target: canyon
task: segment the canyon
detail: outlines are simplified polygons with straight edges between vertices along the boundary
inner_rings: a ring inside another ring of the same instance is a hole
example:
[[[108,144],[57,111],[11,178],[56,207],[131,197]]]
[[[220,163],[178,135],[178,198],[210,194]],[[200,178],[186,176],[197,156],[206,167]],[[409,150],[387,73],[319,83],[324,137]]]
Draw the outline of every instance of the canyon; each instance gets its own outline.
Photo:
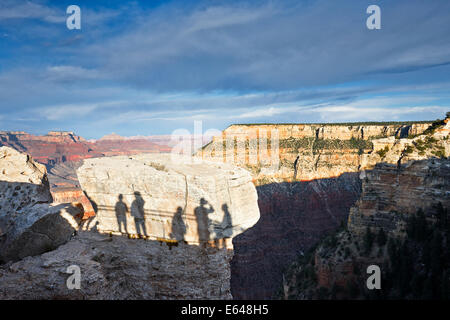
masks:
[[[172,149],[166,144],[170,144],[170,136],[140,137],[125,138],[115,134],[108,135],[97,140],[87,140],[69,131],[51,131],[42,136],[34,135],[21,131],[1,131],[0,136],[0,146],[7,146],[28,154],[36,161],[47,167],[51,193],[56,202],[63,203],[78,202],[83,206],[86,219],[95,214],[93,207],[80,188],[76,174],[76,170],[84,159],[118,155],[130,155],[144,153],[153,153],[168,152]]]
[[[59,217],[70,218],[60,208],[72,205],[52,202],[45,167],[33,161],[31,157],[8,147],[2,147],[5,161],[2,181],[26,179],[37,183],[39,200],[27,202],[25,207],[6,211],[6,221],[2,221],[2,249],[18,256],[5,255],[0,266],[0,299],[230,299],[230,261],[233,255],[232,238],[254,225],[259,219],[256,191],[248,172],[235,166],[212,163],[179,155],[143,155],[106,157],[84,160],[77,172],[82,190],[97,212],[95,216],[81,221],[82,206],[76,206],[76,227],[66,232],[66,227]],[[71,290],[65,285],[70,273],[66,270],[73,265],[82,269],[81,290]],[[23,203],[22,190],[14,188],[17,192],[13,194],[7,189],[2,196],[4,203]],[[44,205],[59,208],[58,215],[42,215],[37,208]],[[50,246],[38,240],[44,234],[55,242]],[[16,242],[18,231],[24,235]],[[27,223],[36,220],[43,223]],[[10,245],[11,239],[16,246]]]
[[[438,159],[448,157],[450,151],[448,141],[449,125],[447,120],[438,122],[315,124],[232,125],[216,136],[191,158],[173,158],[157,149],[151,154],[140,155],[139,148],[123,147],[128,139],[112,135],[94,143],[102,147],[91,148],[84,159],[73,161],[57,161],[50,166],[49,177],[53,199],[58,202],[68,202],[83,209],[82,230],[77,237],[55,250],[42,255],[23,259],[14,268],[40,271],[45,279],[60,282],[64,274],[57,279],[44,267],[46,258],[61,257],[62,261],[73,261],[61,251],[64,245],[86,253],[91,243],[101,243],[99,269],[117,270],[116,275],[123,277],[116,260],[126,263],[116,250],[127,250],[131,240],[145,243],[145,248],[135,249],[141,254],[155,257],[143,268],[137,266],[139,257],[127,256],[128,267],[140,270],[134,274],[153,282],[142,271],[148,272],[150,267],[163,272],[158,261],[170,262],[165,258],[157,258],[156,253],[169,255],[176,252],[176,259],[188,259],[189,254],[200,259],[202,250],[207,255],[201,260],[209,266],[206,273],[218,279],[213,286],[223,288],[216,292],[208,292],[203,284],[197,293],[174,293],[161,282],[145,296],[142,285],[132,286],[127,279],[123,283],[130,297],[167,298],[205,297],[210,298],[265,299],[284,297],[306,298],[310,296],[292,289],[300,278],[293,264],[321,243],[323,238],[346,224],[356,240],[372,222],[386,227],[386,231],[399,229],[391,221],[393,208],[407,206],[415,207],[411,194],[418,199],[425,199],[420,192],[425,189],[434,206],[437,198],[447,207],[448,186],[439,179],[429,185],[429,174],[436,168],[434,175],[445,177],[446,164]],[[333,259],[317,253],[315,272],[321,286],[345,285],[352,276],[352,263],[334,263],[335,273],[327,267]],[[144,226],[136,224],[130,207],[138,208],[146,216]],[[198,281],[208,281],[206,276],[190,277],[184,285],[198,288]],[[83,254],[88,261],[78,261],[89,269],[98,258],[94,253]],[[199,223],[196,212],[210,212],[210,219]],[[6,270],[2,277],[16,281],[20,277]],[[82,298],[111,297],[87,291]],[[119,219],[117,205],[130,211]],[[105,273],[93,271],[92,278],[106,279]],[[392,194],[402,202],[384,199],[385,194]],[[165,273],[160,276],[180,289]],[[63,287],[58,295],[72,297]],[[438,194],[433,184],[439,185],[445,193]],[[170,271],[179,274],[180,270],[171,265]],[[114,251],[107,248],[110,241],[114,244]],[[348,235],[338,235],[338,242],[344,239]],[[10,139],[11,146],[21,147]],[[108,282],[107,286],[117,286],[115,282]],[[59,269],[64,264],[53,262]],[[92,230],[100,234],[94,236]]]
[[[169,152],[170,148],[162,142],[158,144],[144,138],[125,139],[117,135],[106,136],[97,140],[87,140],[69,131],[51,131],[44,135],[34,135],[21,131],[0,131],[0,146],[8,146],[32,156],[34,160],[50,167],[64,162],[81,160],[96,157],[116,155],[123,155],[136,154],[146,152]],[[165,142],[171,141],[167,139]]]
[[[283,290],[277,296],[286,299],[382,299],[441,299],[447,297],[446,287],[450,282],[447,273],[449,266],[446,262],[448,258],[448,239],[450,227],[448,223],[448,209],[450,205],[450,181],[449,142],[450,124],[448,118],[442,121],[437,121],[423,132],[401,139],[386,138],[373,141],[379,155],[367,157],[359,174],[362,184],[361,195],[350,209],[347,223],[337,231],[318,243],[318,246],[306,254],[299,255],[284,272]],[[384,291],[370,292],[365,285],[366,269],[370,265],[381,266]]]
[[[261,218],[255,226],[233,239],[235,252],[232,262],[232,294],[235,299],[269,299],[275,296],[283,281],[283,271],[299,256],[318,243],[320,239],[346,222],[350,209],[360,197],[362,190],[362,181],[358,175],[362,171],[371,169],[378,163],[386,161],[396,164],[400,157],[406,162],[410,158],[426,158],[447,144],[441,138],[435,149],[430,149],[420,157],[416,152],[409,155],[401,154],[408,144],[412,144],[415,140],[406,138],[422,134],[431,126],[433,122],[421,122],[417,123],[369,123],[323,124],[233,125],[224,130],[222,135],[213,138],[212,142],[197,153],[198,157],[214,161],[236,164],[250,171],[257,189]],[[391,150],[385,154],[381,153],[386,147]]]

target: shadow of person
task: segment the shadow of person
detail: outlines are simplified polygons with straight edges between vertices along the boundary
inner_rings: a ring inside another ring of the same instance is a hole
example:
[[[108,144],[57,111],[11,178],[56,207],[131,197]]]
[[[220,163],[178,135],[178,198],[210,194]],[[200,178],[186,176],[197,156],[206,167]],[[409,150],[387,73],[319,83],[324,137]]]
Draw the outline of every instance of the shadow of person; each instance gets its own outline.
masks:
[[[202,242],[208,241],[210,236],[209,227],[210,222],[208,217],[208,213],[209,214],[215,211],[214,210],[213,208],[209,203],[209,208],[205,207],[208,203],[204,198],[200,198],[200,206],[196,207],[194,211],[197,221],[197,228],[199,239]]]
[[[115,210],[117,221],[118,226],[119,228],[119,232],[123,233],[122,229],[122,225],[123,225],[125,234],[126,233],[128,233],[127,228],[127,215],[128,209],[127,205],[123,202],[123,195],[119,193],[118,200],[118,201],[115,206]]]
[[[226,238],[230,238],[232,234],[232,220],[231,215],[229,211],[228,206],[227,204],[223,204],[222,207],[222,211],[224,212],[224,216],[222,222],[221,221],[221,225],[223,232],[223,237]]]
[[[134,218],[136,230],[137,235],[142,235],[147,236],[147,233],[145,225],[144,206],[145,202],[140,193],[140,192],[136,191],[135,193],[134,191],[135,200],[132,202],[131,207],[131,214]]]
[[[186,225],[183,219],[183,209],[180,207],[178,207],[176,212],[172,220],[172,227],[170,237],[175,239],[178,241],[184,241],[184,237],[186,233]]]

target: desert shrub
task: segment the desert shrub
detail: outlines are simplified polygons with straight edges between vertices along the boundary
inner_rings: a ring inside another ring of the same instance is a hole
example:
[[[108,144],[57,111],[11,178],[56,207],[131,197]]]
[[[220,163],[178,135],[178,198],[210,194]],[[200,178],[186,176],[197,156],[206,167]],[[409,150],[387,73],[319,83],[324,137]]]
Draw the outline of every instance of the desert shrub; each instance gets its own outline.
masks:
[[[406,147],[404,151],[404,154],[411,154],[414,150],[413,146],[410,145]]]
[[[387,146],[384,147],[386,148],[377,151],[376,153],[382,158],[384,158],[388,151],[389,151],[389,147]]]

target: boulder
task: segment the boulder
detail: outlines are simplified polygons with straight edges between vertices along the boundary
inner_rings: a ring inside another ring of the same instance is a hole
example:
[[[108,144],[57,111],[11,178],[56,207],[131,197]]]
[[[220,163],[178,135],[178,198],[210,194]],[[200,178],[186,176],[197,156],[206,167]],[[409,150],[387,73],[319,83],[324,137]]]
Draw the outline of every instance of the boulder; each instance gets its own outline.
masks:
[[[39,254],[54,249],[68,240],[74,232],[78,225],[78,216],[82,213],[79,209],[67,204],[52,204],[52,198],[49,187],[45,166],[34,162],[31,157],[8,147],[0,147],[0,261],[18,260],[26,256]]]
[[[92,202],[97,211],[98,227],[100,232],[136,235],[155,240],[184,241],[193,244],[231,238],[251,227],[258,221],[260,215],[257,200],[257,195],[250,173],[244,169],[229,165],[182,156],[167,154],[144,154],[133,156],[122,156],[84,160],[84,164],[77,170],[78,179],[83,190]]]

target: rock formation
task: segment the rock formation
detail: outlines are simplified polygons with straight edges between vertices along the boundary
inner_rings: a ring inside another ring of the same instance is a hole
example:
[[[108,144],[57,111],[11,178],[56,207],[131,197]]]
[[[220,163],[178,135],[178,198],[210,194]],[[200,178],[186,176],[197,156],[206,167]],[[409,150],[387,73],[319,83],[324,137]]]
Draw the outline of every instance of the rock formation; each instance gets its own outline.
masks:
[[[77,233],[65,244],[58,247],[49,247],[46,251],[56,249],[39,255],[29,256],[17,262],[10,261],[0,265],[0,299],[230,299],[230,263],[233,253],[230,239],[256,223],[259,218],[256,190],[247,171],[225,164],[212,163],[179,156],[172,158],[168,155],[152,155],[106,157],[86,160],[77,170],[81,185],[97,211],[97,215],[85,221]],[[37,183],[45,180],[45,167],[31,161],[28,157],[8,148],[1,148],[5,153],[5,171]],[[65,225],[57,215],[47,215],[37,231],[53,236]],[[69,289],[67,285],[71,266],[81,270],[81,289]],[[26,251],[33,247],[34,238],[22,237],[21,244]],[[51,200],[48,183],[39,189],[47,202]],[[34,212],[33,200],[27,199],[27,212]],[[11,248],[10,252],[21,256],[21,248]],[[21,161],[26,161],[27,166],[20,166]],[[13,223],[20,218],[14,215]],[[10,229],[5,229],[9,238]]]
[[[222,136],[214,137],[212,142],[204,147],[197,155],[201,158],[232,163],[245,167],[252,172],[256,184],[264,184],[272,182],[294,181],[294,163],[298,156],[298,169],[295,181],[301,181],[335,177],[348,172],[358,172],[363,164],[368,153],[373,151],[373,141],[382,138],[396,139],[419,134],[426,130],[431,125],[431,121],[422,123],[369,123],[329,124],[325,125],[319,124],[243,125],[232,125],[222,132]]]
[[[45,167],[33,161],[28,155],[22,154],[13,149],[6,147],[0,147],[0,260],[5,261],[21,259],[26,256],[39,254],[53,249],[66,242],[72,235],[78,226],[82,211],[67,204],[63,205],[52,204],[52,198],[49,187]]]
[[[402,139],[387,138],[374,140],[375,152],[366,155],[360,176],[362,183],[361,197],[350,211],[347,228],[331,235],[319,244],[318,248],[309,255],[305,255],[292,264],[285,273],[286,285],[282,296],[295,299],[344,298],[382,297],[387,298],[441,298],[447,296],[446,283],[450,284],[448,276],[449,264],[448,238],[450,234],[450,221],[448,217],[450,199],[449,120],[434,123],[421,134]],[[366,275],[365,271],[368,265],[381,265],[384,290],[369,293],[365,284]]]
[[[81,187],[97,208],[98,230],[104,232],[140,235],[152,239],[183,240],[191,244],[231,238],[254,225],[259,220],[259,210],[257,204],[257,194],[250,175],[246,170],[234,167],[228,164],[219,164],[181,156],[169,155],[147,155],[125,156],[85,160],[83,165],[77,171]]]
[[[95,151],[92,147],[89,142],[71,132],[50,132],[46,135],[42,136],[37,136],[22,132],[0,132],[0,146],[8,146],[30,155],[38,162],[50,166],[67,161],[77,161],[86,158],[102,156],[102,153]]]
[[[436,214],[437,204],[440,203],[446,208],[450,207],[450,161],[442,159],[410,161],[399,168],[395,165],[382,163],[376,165],[374,169],[361,174],[363,182],[362,194],[356,205],[351,209],[348,224],[349,231],[355,234],[363,234],[368,226],[376,230],[383,228],[386,232],[401,233],[404,228],[403,224],[406,219],[403,215],[414,215],[419,208],[431,215]]]
[[[79,300],[94,299],[213,299],[231,299],[230,288],[230,269],[229,265],[232,255],[232,250],[196,246],[180,243],[176,246],[167,246],[156,241],[129,239],[124,237],[103,235],[92,232],[80,232],[70,241],[57,249],[35,257],[28,257],[20,261],[0,266],[0,299],[75,299]],[[80,267],[80,289],[69,289],[65,283],[72,274],[68,272],[68,268],[74,265]]]
[[[359,197],[361,191],[360,170],[372,170],[376,164],[387,160],[396,165],[400,158],[400,162],[416,158],[419,151],[415,149],[409,154],[404,152],[406,147],[419,139],[418,135],[422,134],[431,126],[432,122],[413,123],[369,123],[327,124],[233,125],[224,130],[222,136],[214,137],[212,142],[204,147],[196,156],[209,160],[236,164],[251,171],[254,182],[257,187],[261,218],[255,226],[232,240],[236,251],[232,263],[232,293],[235,298],[262,299],[271,298],[282,284],[282,270],[295,260],[301,252],[305,252],[327,233],[338,227],[341,221],[346,221],[351,207]],[[440,151],[445,144],[440,139],[420,157],[426,158]],[[386,143],[390,144],[385,154]],[[297,167],[293,166],[297,158]]]

